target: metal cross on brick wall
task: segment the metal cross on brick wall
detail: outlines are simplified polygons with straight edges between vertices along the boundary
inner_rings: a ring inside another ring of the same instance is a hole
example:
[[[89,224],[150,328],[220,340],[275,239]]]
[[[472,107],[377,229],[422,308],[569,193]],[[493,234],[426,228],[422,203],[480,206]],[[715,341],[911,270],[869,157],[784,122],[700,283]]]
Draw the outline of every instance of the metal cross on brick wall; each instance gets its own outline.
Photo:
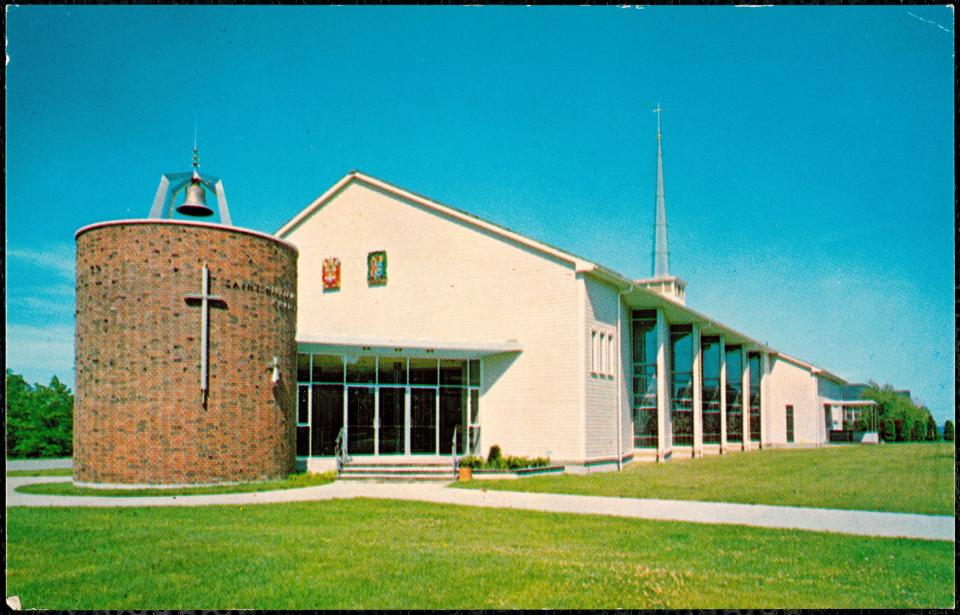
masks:
[[[226,302],[220,295],[209,295],[209,270],[205,262],[202,271],[201,294],[189,294],[184,297],[188,305],[201,305],[201,363],[200,384],[201,392],[205,395],[208,390],[209,319],[209,307],[226,307]]]

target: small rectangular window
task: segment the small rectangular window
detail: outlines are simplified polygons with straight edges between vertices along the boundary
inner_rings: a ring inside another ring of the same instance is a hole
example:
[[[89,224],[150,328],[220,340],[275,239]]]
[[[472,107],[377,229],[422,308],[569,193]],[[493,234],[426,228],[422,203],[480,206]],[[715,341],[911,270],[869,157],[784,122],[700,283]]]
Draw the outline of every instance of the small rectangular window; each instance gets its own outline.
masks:
[[[608,358],[609,340],[607,335],[603,333],[600,334],[601,340],[601,363],[600,370],[601,374],[606,375],[608,372]]]

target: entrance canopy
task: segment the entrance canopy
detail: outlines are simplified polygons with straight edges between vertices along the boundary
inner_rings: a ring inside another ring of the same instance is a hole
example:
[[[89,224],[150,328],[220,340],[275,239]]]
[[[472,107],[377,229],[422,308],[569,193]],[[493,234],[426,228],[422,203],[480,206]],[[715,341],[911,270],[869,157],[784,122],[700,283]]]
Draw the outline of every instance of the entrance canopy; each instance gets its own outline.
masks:
[[[332,354],[354,354],[365,353],[389,356],[401,356],[446,359],[478,359],[484,356],[503,353],[522,352],[522,347],[516,342],[511,341],[497,342],[483,342],[455,340],[416,340],[380,337],[323,335],[298,337],[297,344],[301,352]]]

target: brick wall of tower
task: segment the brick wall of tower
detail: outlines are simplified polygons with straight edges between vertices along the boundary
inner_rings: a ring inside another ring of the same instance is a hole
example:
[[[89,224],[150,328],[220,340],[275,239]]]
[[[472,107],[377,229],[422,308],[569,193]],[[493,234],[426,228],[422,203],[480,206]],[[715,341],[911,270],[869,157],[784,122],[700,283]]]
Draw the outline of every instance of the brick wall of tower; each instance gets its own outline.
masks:
[[[269,237],[228,227],[177,221],[150,220],[100,224],[80,230],[77,236],[76,323],[76,390],[74,412],[74,480],[81,483],[164,484],[215,483],[283,477],[295,468],[296,304],[297,253],[293,246]],[[204,402],[200,387],[201,341],[201,306],[185,302],[187,294],[200,294],[203,263],[210,269],[210,293],[221,296],[226,306],[209,308],[209,391]],[[278,386],[271,382],[273,356],[278,356],[282,376]]]

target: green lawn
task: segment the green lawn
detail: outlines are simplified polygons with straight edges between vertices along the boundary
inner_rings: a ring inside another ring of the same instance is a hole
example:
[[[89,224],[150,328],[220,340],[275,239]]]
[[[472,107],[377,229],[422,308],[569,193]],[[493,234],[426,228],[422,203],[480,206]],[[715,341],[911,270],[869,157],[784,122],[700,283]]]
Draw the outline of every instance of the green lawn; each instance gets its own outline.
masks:
[[[46,469],[12,470],[6,471],[6,476],[11,477],[42,476],[72,476],[72,468],[48,468]]]
[[[623,472],[531,477],[518,480],[488,480],[459,483],[457,487],[609,496],[713,501],[936,514],[953,514],[955,493],[955,449],[953,443],[921,443],[913,444],[856,445],[815,449],[767,449],[699,459],[675,458],[663,464],[637,462],[627,465]]]
[[[398,609],[427,608],[851,608],[948,608],[954,606],[954,543],[861,537],[731,526],[679,523],[377,500],[337,500],[324,502],[178,508],[8,508],[7,595],[18,595],[25,609],[278,609],[335,608]]]
[[[129,496],[133,497],[156,496],[200,495],[255,492],[308,487],[327,484],[335,480],[335,472],[326,473],[309,473],[291,474],[287,479],[231,485],[175,488],[113,489],[90,488],[73,486],[72,482],[54,482],[29,484],[18,487],[15,491],[29,494],[85,496]]]

